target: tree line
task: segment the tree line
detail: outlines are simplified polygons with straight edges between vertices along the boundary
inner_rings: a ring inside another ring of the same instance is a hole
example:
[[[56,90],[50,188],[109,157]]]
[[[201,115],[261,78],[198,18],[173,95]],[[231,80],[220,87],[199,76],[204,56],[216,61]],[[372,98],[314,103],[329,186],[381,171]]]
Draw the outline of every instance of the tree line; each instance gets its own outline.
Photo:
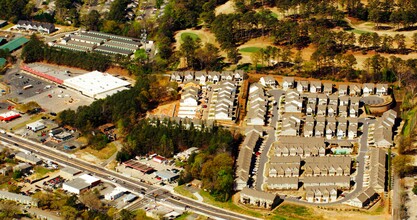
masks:
[[[32,35],[29,42],[24,46],[22,52],[21,57],[25,63],[45,61],[46,62],[61,65],[71,66],[80,68],[88,70],[95,70],[104,71],[111,65],[111,61],[108,56],[97,53],[90,53],[73,51],[69,50],[50,47],[41,41],[34,35]]]

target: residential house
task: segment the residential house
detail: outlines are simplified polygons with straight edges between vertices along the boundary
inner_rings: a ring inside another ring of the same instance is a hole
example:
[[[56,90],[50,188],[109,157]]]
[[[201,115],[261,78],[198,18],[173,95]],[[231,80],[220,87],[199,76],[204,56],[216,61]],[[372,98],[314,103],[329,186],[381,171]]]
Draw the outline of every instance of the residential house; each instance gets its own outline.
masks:
[[[310,84],[310,92],[313,93],[321,93],[322,91],[322,85],[321,81],[311,81]]]
[[[277,205],[279,198],[274,194],[269,193],[252,189],[246,187],[245,186],[240,193],[240,202],[243,204],[248,204],[259,208],[272,209],[273,207]]]
[[[381,149],[373,149],[371,150],[370,159],[370,164],[369,162],[370,170],[369,174],[370,173],[369,177],[370,181],[370,185],[375,191],[379,193],[383,193],[385,191],[386,187],[387,169],[386,167],[387,155],[385,151]]]
[[[207,81],[210,82],[214,83],[215,84],[219,82],[220,82],[220,77],[221,79],[220,73],[216,71],[210,71],[207,76]]]
[[[308,116],[312,116],[316,114],[316,105],[314,104],[307,104],[306,111],[306,115]]]
[[[388,148],[392,146],[393,144],[393,131],[394,126],[396,123],[397,113],[393,110],[389,110],[385,112],[384,112],[382,116],[383,117],[378,118],[376,124],[375,122],[374,136],[373,134],[374,139],[374,143],[376,147],[381,147]]]
[[[349,106],[349,102],[350,98],[349,96],[343,96],[339,98],[339,107],[342,106]]]
[[[298,81],[297,84],[297,91],[300,93],[308,92],[309,90],[309,82],[307,81]]]
[[[317,94],[315,94],[311,93],[307,95],[307,102],[308,104],[312,104],[316,105],[317,103]]]
[[[295,156],[281,157],[275,156],[273,155],[270,159],[268,163],[269,166],[268,177],[298,177],[300,173],[300,163],[301,161],[300,156]]]
[[[350,176],[305,176],[303,180],[303,185],[304,189],[309,187],[324,186],[334,186],[340,189],[349,189],[350,187]]]
[[[363,96],[366,96],[364,97],[371,95],[375,94],[374,93],[374,89],[375,85],[372,83],[365,83],[362,88]]]
[[[285,102],[284,106],[285,112],[290,113],[301,113],[303,105],[303,100],[297,92],[292,90],[290,90],[286,92],[285,97]]]
[[[349,176],[351,171],[351,156],[327,156],[325,157],[309,157],[305,158],[304,173],[305,176]]]
[[[360,99],[362,98],[358,97],[350,97],[350,106],[358,106],[359,108],[360,104]]]
[[[326,138],[329,139],[333,138],[336,134],[336,119],[334,117],[330,117],[325,120],[327,120],[326,131]]]
[[[234,79],[234,73],[231,71],[224,71],[222,72],[221,73],[221,81],[227,81],[225,80],[233,81]]]
[[[250,132],[245,138],[240,148],[236,164],[236,170],[235,189],[237,190],[241,190],[247,186],[250,178],[250,171],[253,157],[253,153],[255,148],[257,145],[260,138],[259,134],[255,132]]]
[[[282,86],[284,90],[293,89],[294,87],[294,77],[284,77],[283,80]]]
[[[348,137],[349,139],[353,139],[357,137],[358,131],[358,124],[356,123],[349,123],[348,132]]]
[[[368,206],[379,197],[378,195],[372,187],[367,188],[364,192],[360,193],[357,197],[350,200],[348,202],[349,205],[360,208],[364,208]]]
[[[337,105],[328,105],[327,108],[327,116],[330,117],[336,117],[338,111],[337,110]]]
[[[199,88],[197,87],[191,86],[183,89],[181,96],[181,98],[178,113],[178,117],[183,118],[194,118],[196,115],[196,113],[198,105],[198,101],[199,97],[198,98]]]
[[[331,83],[323,83],[324,88],[323,92],[328,95],[332,94],[333,92],[333,84]]]
[[[259,81],[262,85],[266,87],[270,87],[275,88],[277,84],[276,81],[273,76],[269,75],[267,76],[261,77]]]
[[[32,21],[23,20],[19,20],[16,26],[17,29],[24,29],[28,31],[35,31],[43,33],[47,33],[49,34],[55,31],[55,27],[53,23],[36,22]]]
[[[327,105],[318,105],[317,108],[316,115],[319,117],[323,117],[327,116]]]
[[[376,94],[380,96],[387,95],[388,95],[388,84],[376,84]]]
[[[297,190],[299,181],[298,177],[271,177],[266,180],[266,182],[267,188],[270,190]]]
[[[235,70],[234,75],[234,80],[238,82],[239,82],[243,81],[244,77],[244,71],[242,70]]]
[[[333,94],[328,96],[329,102],[328,104],[331,105],[335,105],[337,106],[339,102],[339,98],[337,94]]]
[[[298,136],[300,131],[301,119],[300,117],[285,113],[282,117],[282,124],[281,133],[279,133],[279,136]]]
[[[325,135],[325,127],[326,121],[324,116],[320,117],[318,116],[316,119],[316,123],[315,130],[314,135],[315,133],[315,137],[324,137]]]
[[[325,150],[326,146],[323,138],[299,137],[281,137],[278,141],[273,143],[272,147],[272,151],[275,156],[284,156],[282,157],[291,156],[299,156],[303,157],[318,156],[324,156],[326,152]]]
[[[194,72],[192,71],[187,71],[183,73],[184,83],[190,82],[194,80]]]
[[[349,89],[349,95],[352,96],[361,96],[362,90],[360,85],[358,84],[350,84]]]
[[[359,115],[359,106],[357,105],[351,105],[349,109],[349,117],[358,117]]]
[[[338,89],[339,96],[344,96],[348,95],[348,85],[344,84],[340,85],[339,86],[339,91]]]
[[[327,105],[328,103],[328,98],[326,94],[320,94],[316,97],[318,97],[318,105]]]
[[[196,71],[194,75],[195,75],[195,81],[199,83],[201,85],[205,85],[206,83],[207,77],[207,73],[204,71]]]
[[[338,197],[337,188],[332,186],[328,187],[324,186],[320,186],[316,187],[309,187],[305,189],[306,195],[306,199],[308,202],[315,203],[325,203],[332,202],[336,201],[337,197]]]
[[[170,80],[178,83],[182,83],[183,81],[183,72],[178,72],[176,71],[172,73],[170,79]]]
[[[348,106],[344,105],[345,106],[339,106],[338,109],[338,116],[341,117],[346,117],[344,118],[348,117]],[[348,96],[343,96],[346,97]]]

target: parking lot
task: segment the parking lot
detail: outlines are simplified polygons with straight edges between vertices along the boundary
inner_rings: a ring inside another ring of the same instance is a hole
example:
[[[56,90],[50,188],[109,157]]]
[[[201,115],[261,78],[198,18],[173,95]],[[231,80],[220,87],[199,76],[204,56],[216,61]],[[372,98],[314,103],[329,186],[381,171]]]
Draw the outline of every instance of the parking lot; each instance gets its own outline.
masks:
[[[85,96],[76,91],[68,89],[61,88],[47,81],[22,72],[19,72],[14,74],[9,74],[4,77],[3,82],[7,84],[10,88],[10,93],[2,96],[2,98],[16,101],[20,103],[26,103],[30,101],[36,101],[45,111],[54,112],[59,112],[69,108],[74,110],[83,105],[88,105],[92,103],[93,99]],[[6,104],[0,105],[1,109],[8,108]]]

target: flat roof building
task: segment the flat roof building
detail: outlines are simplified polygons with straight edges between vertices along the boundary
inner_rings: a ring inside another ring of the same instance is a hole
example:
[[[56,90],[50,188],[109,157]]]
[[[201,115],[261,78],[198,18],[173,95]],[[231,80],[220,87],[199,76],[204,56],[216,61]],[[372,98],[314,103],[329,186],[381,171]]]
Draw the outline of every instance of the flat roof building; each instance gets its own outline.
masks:
[[[156,175],[162,178],[162,180],[164,180],[170,182],[178,178],[179,176],[179,174],[178,173],[174,173],[166,170],[164,170],[156,172]]]
[[[9,192],[0,190],[0,199],[11,200],[22,204],[29,205],[37,207],[38,205],[38,200],[31,197]]]
[[[127,86],[131,86],[131,83],[113,76],[107,73],[103,73],[98,71],[92,71],[94,72],[87,73],[79,76],[64,80],[64,85],[76,90],[89,97],[97,99],[101,99],[114,94],[121,91],[128,89]]]
[[[42,161],[42,160],[38,158],[33,155],[24,153],[22,152],[20,152],[15,155],[15,157],[16,159],[33,165],[37,165],[41,163]]]
[[[36,132],[45,128],[46,128],[45,124],[42,123],[42,120],[38,120],[38,121],[33,122],[26,125],[27,129],[31,130],[35,132]]]
[[[81,173],[82,173],[82,171],[71,167],[66,167],[60,170],[60,174],[64,179],[68,179],[71,180],[77,175]]]

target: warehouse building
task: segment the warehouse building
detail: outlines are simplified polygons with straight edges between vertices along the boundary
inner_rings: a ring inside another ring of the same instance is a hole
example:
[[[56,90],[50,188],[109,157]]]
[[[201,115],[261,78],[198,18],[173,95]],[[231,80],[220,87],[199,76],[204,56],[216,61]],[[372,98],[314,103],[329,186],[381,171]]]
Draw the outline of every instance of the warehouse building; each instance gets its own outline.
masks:
[[[105,199],[111,201],[111,200],[115,200],[119,198],[124,195],[124,194],[126,191],[125,189],[119,188],[115,187],[117,188],[114,188],[112,192],[109,193],[104,196]]]
[[[64,80],[64,85],[69,87],[82,93],[82,94],[95,99],[101,99],[114,94],[121,91],[128,89],[128,86],[131,86],[131,83],[128,82],[113,76],[107,73],[103,73],[98,71],[92,71],[94,72],[87,73],[79,76]]]
[[[65,179],[71,180],[75,178],[75,176],[83,172],[79,170],[71,167],[66,167],[60,170],[60,176],[61,176]]]
[[[46,128],[45,124],[43,124],[41,120],[40,120],[33,122],[26,125],[27,129],[31,130],[32,131],[36,132],[45,128]]]
[[[42,163],[42,160],[38,158],[31,154],[27,154],[22,152],[20,152],[15,155],[15,157],[16,159],[33,165],[38,165]]]
[[[63,184],[63,190],[67,191],[68,192],[76,194],[80,194],[85,191],[99,184],[100,183],[100,179],[97,178],[87,174],[83,174],[78,177],[74,179]]]
[[[170,182],[173,181],[179,177],[179,174],[178,173],[174,173],[166,170],[164,170],[156,172],[156,176],[162,177],[161,178],[162,180]]]

